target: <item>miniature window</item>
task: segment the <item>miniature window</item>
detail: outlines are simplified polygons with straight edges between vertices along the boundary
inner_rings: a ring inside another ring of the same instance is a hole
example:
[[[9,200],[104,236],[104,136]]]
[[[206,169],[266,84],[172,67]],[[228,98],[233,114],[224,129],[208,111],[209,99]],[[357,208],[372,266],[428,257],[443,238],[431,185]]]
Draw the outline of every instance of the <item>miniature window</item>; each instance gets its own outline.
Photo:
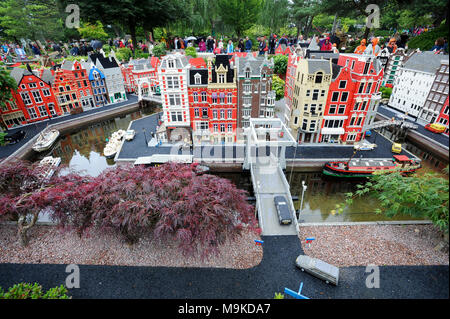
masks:
[[[322,72],[318,72],[316,75],[315,79],[315,83],[319,83],[318,84],[322,83],[323,78],[323,74]]]
[[[345,89],[346,87],[347,81],[340,81],[339,84],[339,88],[341,89]]]
[[[250,70],[248,67],[245,71],[245,78],[250,78]]]
[[[197,73],[196,75],[195,73],[194,80],[196,85],[202,84],[201,83],[201,77],[199,73]]]
[[[193,93],[193,98],[194,102],[198,102],[198,93],[196,92]]]

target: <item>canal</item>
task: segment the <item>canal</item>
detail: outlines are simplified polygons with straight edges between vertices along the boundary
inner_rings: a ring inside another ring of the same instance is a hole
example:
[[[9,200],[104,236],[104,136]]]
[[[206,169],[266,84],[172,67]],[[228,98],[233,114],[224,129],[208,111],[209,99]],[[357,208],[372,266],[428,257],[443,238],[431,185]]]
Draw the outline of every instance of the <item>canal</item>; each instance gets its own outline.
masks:
[[[334,214],[336,205],[345,202],[345,193],[355,191],[357,184],[364,180],[344,180],[324,175],[320,172],[310,172],[292,171],[288,168],[285,173],[291,187],[291,194],[301,199],[302,195],[302,180],[306,183],[307,189],[304,195],[304,200],[300,219],[306,222],[353,222],[389,220],[387,217],[373,213],[380,204],[374,199],[365,197],[355,199],[353,205],[345,208],[343,214]],[[103,149],[106,144],[106,140],[115,131],[121,129],[127,129],[131,121],[150,114],[153,110],[149,108],[141,110],[77,129],[76,132],[65,134],[58,139],[53,148],[46,153],[36,154],[31,161],[37,161],[48,155],[61,158],[64,166],[63,173],[72,170],[95,176],[99,174],[106,169],[116,165],[113,159],[106,159],[103,155]],[[420,171],[420,174],[433,171],[440,173],[442,168],[448,165],[439,161],[426,154],[421,153],[415,146],[405,146],[423,159],[423,167]],[[214,173],[219,176],[231,180],[238,188],[246,190],[253,196],[250,174],[244,171],[243,173]],[[411,220],[411,217],[396,217],[392,220]],[[296,210],[300,210],[300,200],[294,202]]]

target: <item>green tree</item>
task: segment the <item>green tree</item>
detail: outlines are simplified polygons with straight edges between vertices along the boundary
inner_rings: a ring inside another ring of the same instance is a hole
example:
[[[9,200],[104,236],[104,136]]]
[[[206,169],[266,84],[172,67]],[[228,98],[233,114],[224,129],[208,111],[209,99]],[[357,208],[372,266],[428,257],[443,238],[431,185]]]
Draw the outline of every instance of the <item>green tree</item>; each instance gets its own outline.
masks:
[[[370,196],[380,200],[381,209],[376,210],[377,213],[383,213],[389,217],[393,217],[397,215],[405,215],[415,217],[424,217],[429,219],[442,231],[448,232],[449,220],[449,182],[448,178],[439,177],[436,173],[427,173],[421,176],[417,174],[406,177],[398,173],[388,174],[374,175],[364,184],[357,185],[357,189],[355,193],[347,193],[347,204],[352,205],[353,198],[363,196]]]
[[[271,33],[276,33],[280,31],[280,29],[288,24],[289,14],[289,0],[262,0],[262,9],[260,17],[260,24],[264,26],[269,28]]]
[[[64,36],[64,32],[62,16],[60,12],[56,9],[56,0],[5,0],[0,2],[0,27],[4,29],[4,33],[16,42],[21,38],[34,40],[41,39],[61,40]]]
[[[223,22],[234,30],[236,35],[240,38],[244,31],[250,28],[257,21],[261,11],[261,6],[262,0],[217,0]]]
[[[12,78],[6,70],[2,69],[1,71],[0,69],[0,109],[1,109],[6,107],[6,102],[11,100],[12,98],[12,89],[13,91],[17,90],[17,85],[16,81]],[[0,116],[0,125],[2,128],[6,128],[6,126],[3,122],[2,118]]]
[[[145,29],[151,29],[160,26],[164,26],[170,22],[188,16],[184,5],[186,1],[178,0],[117,0],[112,3],[108,0],[79,0],[75,1],[71,0],[58,0],[64,6],[70,3],[77,4],[80,8],[80,15],[86,18],[87,22],[95,23],[98,20],[105,24],[113,24],[124,25],[130,34],[134,48],[137,48],[137,41],[136,36],[138,27],[141,26]]]
[[[94,25],[88,22],[82,24],[82,25],[78,30],[82,38],[89,39],[105,40],[108,39],[108,35],[104,30],[103,25],[100,21],[96,21]]]

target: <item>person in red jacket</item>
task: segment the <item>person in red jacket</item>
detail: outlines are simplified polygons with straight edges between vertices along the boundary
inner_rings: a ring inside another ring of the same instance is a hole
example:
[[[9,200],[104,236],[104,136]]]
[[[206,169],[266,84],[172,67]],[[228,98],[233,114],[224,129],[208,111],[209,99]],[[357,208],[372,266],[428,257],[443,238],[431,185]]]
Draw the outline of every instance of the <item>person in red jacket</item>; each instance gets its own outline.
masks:
[[[322,44],[320,48],[321,51],[332,51],[332,45],[330,41],[330,39],[328,36]]]

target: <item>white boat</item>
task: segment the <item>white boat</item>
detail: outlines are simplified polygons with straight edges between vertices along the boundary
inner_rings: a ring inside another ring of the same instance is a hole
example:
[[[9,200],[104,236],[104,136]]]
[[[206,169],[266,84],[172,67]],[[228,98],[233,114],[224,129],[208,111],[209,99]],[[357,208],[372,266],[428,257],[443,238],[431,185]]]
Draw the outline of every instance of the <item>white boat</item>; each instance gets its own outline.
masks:
[[[49,179],[52,177],[55,172],[56,168],[60,165],[61,161],[61,157],[57,157],[47,156],[42,159],[38,165],[38,166],[43,168],[43,170],[42,175],[43,179]]]
[[[33,145],[32,149],[37,152],[40,152],[45,151],[51,148],[51,147],[55,142],[59,136],[60,134],[58,130],[53,129],[44,133],[40,133],[35,144]]]
[[[105,147],[103,152],[106,158],[113,158],[120,148],[121,144],[122,143],[118,140],[110,140],[106,146]]]
[[[120,129],[112,134],[109,140],[104,149],[103,154],[104,154],[106,158],[113,158],[120,148],[122,139],[126,133],[126,131]]]
[[[127,130],[125,136],[125,140],[129,141],[133,140],[134,136],[135,138],[136,132],[136,131],[131,129],[129,130]]]

